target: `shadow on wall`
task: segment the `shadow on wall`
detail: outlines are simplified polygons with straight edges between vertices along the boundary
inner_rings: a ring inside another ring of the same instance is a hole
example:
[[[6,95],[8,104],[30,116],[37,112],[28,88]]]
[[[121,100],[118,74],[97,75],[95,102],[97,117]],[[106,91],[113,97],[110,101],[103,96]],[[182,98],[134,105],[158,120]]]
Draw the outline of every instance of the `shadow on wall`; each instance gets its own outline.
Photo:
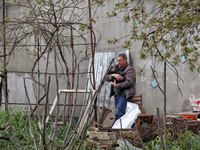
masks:
[[[182,105],[182,112],[191,111],[193,110],[191,105],[190,104],[190,100],[185,100]]]

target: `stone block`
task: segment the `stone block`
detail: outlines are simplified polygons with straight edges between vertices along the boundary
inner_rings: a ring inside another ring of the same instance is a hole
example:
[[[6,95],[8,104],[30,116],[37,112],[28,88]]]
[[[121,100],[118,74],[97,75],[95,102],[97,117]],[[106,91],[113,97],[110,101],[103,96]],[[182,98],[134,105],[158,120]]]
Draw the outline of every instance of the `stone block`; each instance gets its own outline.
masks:
[[[99,141],[87,139],[87,143],[86,141],[85,146],[88,145],[86,146],[99,147],[102,149],[103,148],[112,148],[114,144],[113,141],[110,140],[106,141],[101,140],[103,141]]]
[[[116,140],[116,133],[114,132],[108,132],[109,135],[111,140]]]
[[[128,138],[133,139],[138,138],[137,133],[137,131],[122,131],[122,133],[124,138]]]
[[[109,132],[101,132],[91,131],[89,134],[89,139],[93,139],[104,140],[110,140],[111,139],[108,133]]]

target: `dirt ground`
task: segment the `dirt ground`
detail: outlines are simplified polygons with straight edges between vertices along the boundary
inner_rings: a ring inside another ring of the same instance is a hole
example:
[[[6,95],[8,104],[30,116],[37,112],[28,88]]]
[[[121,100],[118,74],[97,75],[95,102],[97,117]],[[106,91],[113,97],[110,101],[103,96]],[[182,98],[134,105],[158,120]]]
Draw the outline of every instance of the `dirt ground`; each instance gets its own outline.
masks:
[[[177,133],[184,133],[187,129],[195,134],[196,134],[200,135],[200,121],[196,121],[183,119],[181,118],[167,118],[167,132],[168,130],[171,134],[171,140],[175,140],[177,137]],[[140,136],[143,142],[144,143],[148,143],[146,142],[153,141],[158,135],[159,137],[158,120],[156,119],[155,118],[152,126],[151,123],[149,120],[144,120],[141,126],[141,129]],[[131,144],[137,147],[141,147],[142,146],[140,141],[138,137],[137,136],[135,125],[134,125],[132,130],[134,135],[131,136],[136,138],[126,138]],[[115,131],[117,138],[117,139],[122,138],[121,131],[119,130],[115,130]],[[164,129],[164,124],[163,120],[160,120],[160,122],[162,130]],[[102,130],[104,130],[103,128]]]
[[[177,137],[177,133],[184,133],[187,129],[195,134],[200,135],[200,121],[186,120],[187,119],[177,118],[167,118],[167,123],[166,121],[167,126],[167,130],[171,133],[172,136],[171,137],[172,139],[170,140],[175,140]],[[155,119],[153,125],[154,126],[146,125],[146,126],[142,128],[141,133],[141,137],[144,143],[154,140],[158,135],[159,137],[158,126],[158,121],[159,120]],[[163,130],[163,120],[161,120],[161,126]]]

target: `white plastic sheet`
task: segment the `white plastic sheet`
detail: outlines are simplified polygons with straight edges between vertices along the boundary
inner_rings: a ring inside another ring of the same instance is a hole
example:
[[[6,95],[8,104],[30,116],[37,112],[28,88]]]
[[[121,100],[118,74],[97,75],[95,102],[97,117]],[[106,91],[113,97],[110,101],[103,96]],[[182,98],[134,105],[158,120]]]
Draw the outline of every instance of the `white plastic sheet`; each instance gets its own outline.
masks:
[[[126,112],[121,118],[122,128],[131,128],[131,127],[137,118],[140,113],[141,115],[141,112],[137,104],[131,102],[127,102],[127,105]],[[111,127],[114,129],[120,129],[121,127],[120,123],[120,119],[116,120],[118,121],[115,121],[114,125]]]
[[[190,99],[190,103],[193,108],[193,111],[200,111],[200,98],[197,99],[193,96],[195,95],[191,95],[189,99]]]

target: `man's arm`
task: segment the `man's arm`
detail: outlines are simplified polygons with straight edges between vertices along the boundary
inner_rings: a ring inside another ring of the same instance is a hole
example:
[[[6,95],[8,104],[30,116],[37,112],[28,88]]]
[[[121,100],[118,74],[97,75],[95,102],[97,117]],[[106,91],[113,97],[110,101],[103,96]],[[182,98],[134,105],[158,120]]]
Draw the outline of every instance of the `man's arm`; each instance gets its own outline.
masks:
[[[113,77],[114,79],[113,74],[107,74],[106,77],[106,81],[110,82],[113,81]]]
[[[114,80],[115,69],[115,65],[114,68],[112,65],[111,68],[106,76],[106,81],[110,82]]]
[[[118,83],[116,84],[116,88],[121,89],[125,89],[130,87],[133,86],[134,81],[135,79],[133,78],[135,78],[134,74],[135,76],[135,70],[133,68],[129,68],[131,69],[127,70],[126,76],[126,80],[124,82]]]

